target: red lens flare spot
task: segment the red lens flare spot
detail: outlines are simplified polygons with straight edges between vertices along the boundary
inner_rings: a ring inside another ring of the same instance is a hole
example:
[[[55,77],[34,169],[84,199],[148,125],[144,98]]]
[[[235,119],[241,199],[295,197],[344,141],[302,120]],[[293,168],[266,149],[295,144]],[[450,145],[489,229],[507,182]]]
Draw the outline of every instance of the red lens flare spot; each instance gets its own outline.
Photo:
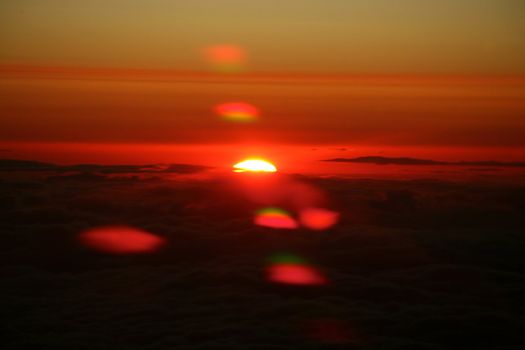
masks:
[[[319,208],[308,208],[301,210],[299,215],[299,219],[302,225],[310,229],[315,230],[325,230],[333,226],[338,222],[339,218],[339,213],[327,209]]]
[[[256,225],[266,227],[278,229],[295,229],[299,227],[296,220],[291,217],[290,214],[283,210],[278,208],[265,208],[257,211],[254,221]]]
[[[79,239],[85,246],[101,252],[112,254],[129,254],[146,253],[155,251],[165,244],[165,240],[162,238],[148,232],[135,228],[124,226],[108,226],[90,229],[80,234]]]
[[[229,44],[222,44],[218,45],[215,45],[208,47],[204,50],[205,58],[213,67],[216,70],[222,72],[235,72],[243,70],[247,57],[246,51],[240,46]]]
[[[220,44],[218,45],[214,45],[207,48],[206,51],[210,60],[216,62],[235,62],[244,61],[246,58],[246,53],[244,49],[239,46],[230,44]]]
[[[215,112],[224,119],[229,121],[244,122],[249,122],[254,121],[258,118],[259,114],[259,110],[254,106],[250,104],[242,102],[231,102],[218,105],[215,108]]]
[[[306,265],[291,263],[284,263],[280,264],[271,265],[267,270],[267,279],[272,282],[277,283],[293,285],[314,286],[324,285],[327,284],[327,279],[318,271],[314,268]]]
[[[276,172],[277,168],[271,163],[262,159],[247,159],[238,163],[233,166],[234,172]]]

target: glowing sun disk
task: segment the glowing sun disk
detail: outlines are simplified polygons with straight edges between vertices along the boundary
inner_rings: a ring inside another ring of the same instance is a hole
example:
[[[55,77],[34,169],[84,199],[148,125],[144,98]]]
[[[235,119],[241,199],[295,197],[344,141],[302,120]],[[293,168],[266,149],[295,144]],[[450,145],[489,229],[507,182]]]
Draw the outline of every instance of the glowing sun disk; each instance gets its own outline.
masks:
[[[276,172],[277,168],[271,163],[267,161],[259,159],[248,159],[234,165],[233,167],[235,172]]]

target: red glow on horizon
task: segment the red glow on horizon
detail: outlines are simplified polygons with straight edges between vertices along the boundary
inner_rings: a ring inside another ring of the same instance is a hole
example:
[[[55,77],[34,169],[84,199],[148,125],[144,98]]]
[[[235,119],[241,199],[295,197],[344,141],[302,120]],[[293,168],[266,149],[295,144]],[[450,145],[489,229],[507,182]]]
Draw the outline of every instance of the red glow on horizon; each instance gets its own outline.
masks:
[[[135,228],[124,226],[104,226],[90,229],[80,234],[79,239],[85,246],[101,252],[113,254],[132,254],[153,252],[165,244],[165,240],[151,233]]]
[[[257,204],[258,207],[279,207],[286,201],[287,195],[285,188],[287,182],[285,178],[278,173],[266,172],[242,172],[234,170],[233,175],[231,178],[233,184],[243,195],[247,199],[251,202]]]

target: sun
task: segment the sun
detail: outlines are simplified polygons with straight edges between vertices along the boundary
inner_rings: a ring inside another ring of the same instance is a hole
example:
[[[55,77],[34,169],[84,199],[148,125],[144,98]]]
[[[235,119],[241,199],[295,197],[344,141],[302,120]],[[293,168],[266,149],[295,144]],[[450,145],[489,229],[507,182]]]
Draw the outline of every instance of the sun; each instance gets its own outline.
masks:
[[[271,163],[267,161],[260,159],[247,159],[234,165],[233,166],[234,172],[276,172],[277,168]]]

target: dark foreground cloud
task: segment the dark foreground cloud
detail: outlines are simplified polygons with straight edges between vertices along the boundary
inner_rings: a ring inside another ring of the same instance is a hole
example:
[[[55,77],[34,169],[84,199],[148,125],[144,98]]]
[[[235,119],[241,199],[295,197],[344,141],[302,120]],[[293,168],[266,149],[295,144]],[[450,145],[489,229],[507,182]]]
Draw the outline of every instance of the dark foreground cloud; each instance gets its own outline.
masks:
[[[490,161],[470,161],[450,162],[438,161],[434,160],[405,157],[393,157],[371,156],[363,156],[365,157],[347,158],[336,158],[324,160],[322,161],[329,162],[356,163],[363,163],[379,165],[438,165],[467,166],[501,167],[525,167],[525,162],[505,162],[488,160]]]
[[[88,164],[66,165],[59,165],[37,161],[33,161],[10,159],[0,159],[0,172],[29,171],[50,171],[60,173],[80,172],[87,173],[114,174],[149,173],[171,173],[186,174],[195,173],[209,169],[210,167],[198,165],[182,164],[159,164],[137,165],[108,165]]]
[[[3,172],[0,183],[0,280],[3,320],[3,349],[167,349],[521,349],[525,288],[524,227],[525,185],[421,180],[402,181],[301,178],[326,192],[341,215],[340,223],[327,231],[279,230],[253,226],[252,215],[257,207],[245,199],[232,182],[224,178],[201,180],[171,181],[154,174],[149,177],[124,177],[84,172],[71,176],[57,176],[45,170],[25,179],[12,172]],[[166,243],[159,249],[146,254],[114,255],[93,251],[78,240],[79,234],[90,228],[124,224],[157,235]],[[277,254],[297,255],[322,272],[330,283],[320,286],[284,286],[269,283],[265,277],[269,259]]]

